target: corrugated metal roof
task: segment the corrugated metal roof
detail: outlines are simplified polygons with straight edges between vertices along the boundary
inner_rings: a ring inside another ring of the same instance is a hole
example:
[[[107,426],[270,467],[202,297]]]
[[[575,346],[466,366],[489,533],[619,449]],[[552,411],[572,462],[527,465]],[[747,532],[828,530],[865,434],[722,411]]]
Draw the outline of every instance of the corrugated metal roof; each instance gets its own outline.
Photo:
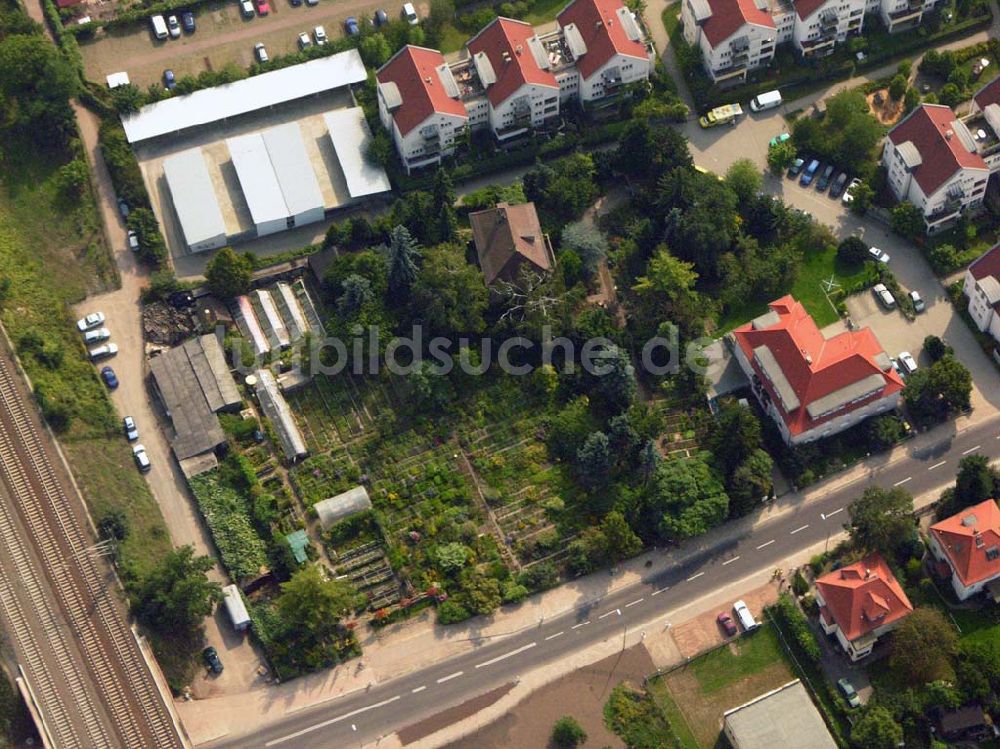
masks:
[[[323,197],[303,142],[301,129],[297,122],[291,122],[263,131],[262,136],[272,168],[280,188],[288,214],[293,216],[323,208]]]
[[[256,370],[257,382],[256,393],[262,409],[274,428],[287,459],[294,460],[309,454],[306,444],[287,403],[279,390],[273,373],[267,369]]]
[[[164,160],[163,170],[186,244],[190,246],[220,238],[224,241],[226,236],[225,224],[201,148],[183,151]]]
[[[201,90],[188,95],[172,97],[141,108],[138,112],[121,117],[128,142],[133,143],[221,120],[366,80],[366,70],[357,50],[352,49],[334,55],[262,74],[228,84]]]
[[[327,113],[324,116],[337,157],[342,169],[350,196],[354,198],[390,191],[391,187],[385,170],[369,161],[366,157],[367,149],[372,137],[361,108],[350,108]]]
[[[231,138],[226,141],[254,224],[264,224],[285,219],[289,214],[278,179],[275,173],[263,137],[259,132]]]

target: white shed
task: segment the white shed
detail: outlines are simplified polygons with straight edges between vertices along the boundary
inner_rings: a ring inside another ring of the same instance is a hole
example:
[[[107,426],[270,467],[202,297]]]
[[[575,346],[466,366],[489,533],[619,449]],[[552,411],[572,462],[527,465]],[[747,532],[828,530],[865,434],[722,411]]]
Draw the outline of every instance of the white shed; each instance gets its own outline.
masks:
[[[238,587],[233,583],[222,588],[223,598],[223,603],[234,629],[239,632],[247,630],[251,626],[251,621],[244,601]]]
[[[264,236],[286,230],[288,226],[289,213],[276,175],[272,166],[264,140],[258,132],[226,139],[227,145],[258,236]]]
[[[227,236],[225,224],[210,175],[201,148],[194,148],[179,153],[164,160],[163,169],[172,203],[187,247],[190,252],[200,252],[221,247],[226,244]]]
[[[290,221],[289,226],[300,226],[320,221],[324,218],[324,200],[303,141],[301,129],[296,121],[265,130],[262,135],[274,173],[282,193]]]

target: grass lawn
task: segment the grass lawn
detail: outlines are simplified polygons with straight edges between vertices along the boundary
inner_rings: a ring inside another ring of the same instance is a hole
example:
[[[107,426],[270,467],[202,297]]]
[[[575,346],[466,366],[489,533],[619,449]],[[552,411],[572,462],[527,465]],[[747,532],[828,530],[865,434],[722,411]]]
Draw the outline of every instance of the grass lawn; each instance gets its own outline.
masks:
[[[783,656],[781,646],[773,629],[769,627],[765,627],[754,633],[736,640],[733,647],[719,648],[696,660],[691,664],[690,669],[697,680],[703,694],[711,694],[737,681],[760,671],[770,665],[781,661]]]
[[[647,689],[656,704],[665,715],[682,749],[699,749],[699,745],[685,717],[671,695],[669,690],[662,679],[655,679],[649,682]]]
[[[674,2],[667,6],[663,12],[661,17],[663,25],[667,33],[668,38],[672,38],[674,33],[680,27],[680,19],[681,7],[680,2]]]
[[[458,29],[450,23],[447,23],[442,26],[440,33],[440,39],[438,47],[441,52],[446,55],[461,50],[471,36]]]
[[[554,20],[559,12],[565,7],[566,3],[564,0],[536,0],[532,4],[531,8],[524,20],[534,26],[540,25]]]

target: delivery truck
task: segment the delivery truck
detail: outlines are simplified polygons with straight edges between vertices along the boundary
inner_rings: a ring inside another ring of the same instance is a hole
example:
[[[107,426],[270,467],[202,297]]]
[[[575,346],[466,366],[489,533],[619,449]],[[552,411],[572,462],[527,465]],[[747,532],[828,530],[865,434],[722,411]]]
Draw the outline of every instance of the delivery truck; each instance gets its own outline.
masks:
[[[738,104],[730,104],[715,108],[700,118],[699,122],[702,128],[707,128],[723,124],[736,124],[737,120],[743,113],[742,107]]]

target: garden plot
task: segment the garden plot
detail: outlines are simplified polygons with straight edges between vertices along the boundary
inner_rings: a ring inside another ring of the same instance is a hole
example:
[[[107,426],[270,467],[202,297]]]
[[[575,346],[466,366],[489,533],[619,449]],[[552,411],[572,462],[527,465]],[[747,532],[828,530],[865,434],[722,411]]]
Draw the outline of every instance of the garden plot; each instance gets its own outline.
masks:
[[[332,564],[338,577],[348,580],[358,591],[368,595],[370,609],[377,609],[392,605],[400,600],[400,585],[385,555],[382,532],[375,513],[371,511],[366,511],[337,522],[323,533],[323,540],[327,547]]]
[[[311,453],[321,453],[351,443],[371,431],[379,414],[390,411],[392,407],[389,394],[383,384],[371,378],[360,378],[345,372],[332,377],[316,376],[310,385],[285,397],[295,412]]]
[[[689,418],[686,414],[674,411],[664,414],[665,427],[663,434],[657,445],[664,457],[680,457],[687,458],[694,457],[700,449],[697,441],[694,427]]]

